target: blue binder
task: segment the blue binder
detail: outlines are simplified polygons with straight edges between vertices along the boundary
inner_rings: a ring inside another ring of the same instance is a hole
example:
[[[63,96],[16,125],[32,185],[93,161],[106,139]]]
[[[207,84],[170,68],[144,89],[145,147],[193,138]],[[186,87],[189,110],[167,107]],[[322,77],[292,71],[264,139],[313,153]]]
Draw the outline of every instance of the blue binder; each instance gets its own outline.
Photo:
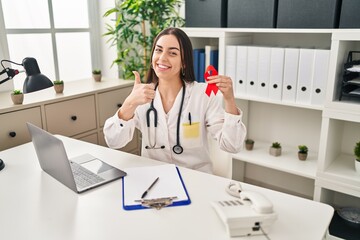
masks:
[[[127,176],[122,179],[122,194],[123,210],[131,210],[146,209],[149,207],[142,206],[140,202],[135,202],[135,200],[140,200],[142,194],[148,187],[155,178],[159,177],[159,180],[149,192],[147,196],[149,199],[165,197],[177,197],[169,207],[172,206],[178,206],[189,205],[191,201],[178,167],[173,164],[162,164],[164,165],[145,167],[140,167],[124,169],[125,172],[127,172]]]

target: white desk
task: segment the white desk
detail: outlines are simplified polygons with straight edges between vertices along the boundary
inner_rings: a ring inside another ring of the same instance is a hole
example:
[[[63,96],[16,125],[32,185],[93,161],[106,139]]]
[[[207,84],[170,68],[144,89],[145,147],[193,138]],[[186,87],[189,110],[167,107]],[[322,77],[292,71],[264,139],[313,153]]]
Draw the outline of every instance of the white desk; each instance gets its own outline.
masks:
[[[171,207],[160,210],[149,209],[130,211],[122,210],[122,180],[118,180],[81,194],[76,194],[41,170],[32,143],[28,143],[0,152],[0,158],[4,160],[6,166],[0,173],[0,238],[6,240],[32,239],[41,240],[59,240],[138,239],[177,239],[216,240],[229,239],[224,226],[211,206],[209,201],[230,199],[224,189],[230,183],[227,179],[183,168],[179,168],[191,199],[192,203],[187,206]],[[274,209],[278,214],[278,218],[271,230],[269,237],[273,240],[320,240],[324,236],[333,214],[333,208],[321,203],[242,183],[243,190],[256,190],[266,195],[274,203]],[[160,162],[68,138],[59,136],[63,140],[69,156],[72,157],[87,152],[119,168],[161,164]],[[264,236],[242,238],[243,239],[262,240]]]

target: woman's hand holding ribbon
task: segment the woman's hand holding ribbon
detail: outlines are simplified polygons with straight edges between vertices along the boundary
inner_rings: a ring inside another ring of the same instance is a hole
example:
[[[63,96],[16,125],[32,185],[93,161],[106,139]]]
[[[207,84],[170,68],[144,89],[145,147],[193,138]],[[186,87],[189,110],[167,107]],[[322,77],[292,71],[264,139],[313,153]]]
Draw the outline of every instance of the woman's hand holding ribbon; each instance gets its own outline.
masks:
[[[233,85],[232,79],[230,77],[221,75],[212,75],[214,76],[210,76],[206,79],[208,79],[207,83],[210,84],[216,84],[216,85],[223,95],[225,111],[232,114],[236,115],[240,114],[238,109],[236,106],[234,94]]]

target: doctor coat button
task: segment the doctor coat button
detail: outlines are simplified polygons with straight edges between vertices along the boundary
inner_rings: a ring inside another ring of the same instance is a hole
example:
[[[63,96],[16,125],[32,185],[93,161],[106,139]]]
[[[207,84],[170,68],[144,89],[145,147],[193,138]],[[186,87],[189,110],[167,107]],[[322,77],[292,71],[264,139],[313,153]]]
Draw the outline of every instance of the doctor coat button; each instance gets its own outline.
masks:
[[[120,123],[120,127],[123,127],[123,125],[124,124]]]

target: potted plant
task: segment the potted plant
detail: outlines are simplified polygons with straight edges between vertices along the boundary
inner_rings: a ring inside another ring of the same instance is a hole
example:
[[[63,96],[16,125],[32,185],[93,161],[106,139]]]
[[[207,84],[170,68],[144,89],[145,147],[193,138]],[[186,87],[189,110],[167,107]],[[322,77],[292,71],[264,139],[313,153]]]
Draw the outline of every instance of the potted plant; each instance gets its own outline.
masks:
[[[355,168],[357,173],[360,173],[360,141],[358,142],[357,142],[354,148],[355,162]]]
[[[109,41],[112,46],[116,46],[117,50],[117,56],[113,63],[118,65],[119,69],[119,77],[126,79],[132,79],[133,75],[132,71],[137,70],[140,74],[142,80],[150,64],[150,57],[152,44],[154,39],[159,32],[164,29],[171,26],[176,27],[182,27],[186,21],[178,14],[183,0],[152,1],[136,0],[124,0],[122,1],[115,1],[115,6],[107,11],[103,17],[116,16],[113,20],[114,25],[107,24],[107,32],[103,35],[110,37]]]
[[[245,146],[246,150],[252,151],[251,150],[253,149],[254,145],[254,140],[252,139],[246,139],[245,142]]]
[[[102,77],[101,72],[101,70],[99,69],[94,69],[92,72],[93,79],[97,82],[100,82]]]
[[[299,145],[298,148],[298,156],[299,160],[305,160],[307,159],[308,151],[308,147],[305,145]]]
[[[281,144],[278,142],[273,142],[271,146],[270,147],[269,151],[270,155],[276,156],[280,156],[281,154],[281,149],[282,151]]]
[[[12,91],[11,94],[11,98],[14,104],[21,104],[23,103],[24,95],[21,90],[16,89]]]
[[[53,80],[54,88],[56,93],[63,93],[64,87],[64,82],[61,80],[55,80],[54,82]]]

